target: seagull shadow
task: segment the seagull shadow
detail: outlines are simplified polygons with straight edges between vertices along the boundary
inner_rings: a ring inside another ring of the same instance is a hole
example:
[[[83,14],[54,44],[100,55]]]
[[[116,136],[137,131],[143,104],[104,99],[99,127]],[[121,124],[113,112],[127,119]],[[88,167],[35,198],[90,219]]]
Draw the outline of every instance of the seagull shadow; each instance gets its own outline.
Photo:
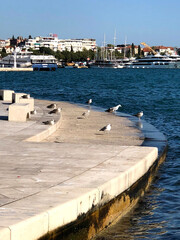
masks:
[[[11,105],[11,103],[4,103],[4,102],[1,104],[6,105]]]
[[[84,117],[77,117],[77,119],[84,119]]]
[[[101,136],[105,134],[103,133],[95,133],[95,135],[101,135]]]

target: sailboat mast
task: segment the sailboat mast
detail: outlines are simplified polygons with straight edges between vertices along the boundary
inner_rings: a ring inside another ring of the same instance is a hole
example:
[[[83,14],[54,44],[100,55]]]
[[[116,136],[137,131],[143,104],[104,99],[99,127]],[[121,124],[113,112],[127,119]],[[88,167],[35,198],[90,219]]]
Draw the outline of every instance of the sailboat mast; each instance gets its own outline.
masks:
[[[126,48],[127,36],[125,36],[125,44],[124,55],[124,59],[126,56]]]
[[[115,50],[116,38],[116,30],[115,28],[114,37],[114,60],[116,58],[115,55]]]
[[[106,37],[104,33],[104,45],[105,55],[105,59],[107,59],[107,52],[106,41]]]

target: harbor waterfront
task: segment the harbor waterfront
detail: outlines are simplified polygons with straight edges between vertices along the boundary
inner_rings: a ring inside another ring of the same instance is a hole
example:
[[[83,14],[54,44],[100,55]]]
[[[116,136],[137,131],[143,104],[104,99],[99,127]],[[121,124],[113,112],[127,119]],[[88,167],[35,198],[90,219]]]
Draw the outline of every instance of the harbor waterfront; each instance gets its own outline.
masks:
[[[160,172],[159,179],[154,185],[156,189],[151,188],[149,199],[147,195],[142,205],[147,211],[142,212],[142,208],[136,210],[135,216],[137,222],[144,220],[144,226],[141,221],[141,226],[129,224],[124,225],[127,228],[125,232],[119,230],[117,225],[114,232],[105,233],[105,237],[109,238],[118,232],[116,239],[121,239],[124,235],[128,238],[150,238],[154,237],[157,239],[176,239],[178,236],[178,224],[179,220],[177,214],[179,206],[178,205],[179,194],[177,188],[179,179],[178,172],[179,165],[178,160],[178,155],[179,151],[177,147],[179,124],[179,107],[177,103],[179,96],[178,88],[179,90],[179,74],[178,70],[135,70],[125,69],[121,70],[89,69],[81,71],[74,69],[62,69],[52,73],[9,73],[3,72],[0,76],[0,88],[8,89],[13,89],[20,92],[28,92],[34,97],[43,99],[60,100],[82,103],[88,98],[92,97],[94,105],[107,108],[120,103],[123,106],[122,111],[128,113],[133,114],[140,110],[144,110],[144,119],[153,124],[159,129],[167,135],[169,146],[169,151],[167,159]],[[146,220],[150,223],[148,228]],[[123,227],[123,221],[119,225]],[[176,211],[171,211],[171,209],[176,209]],[[133,213],[131,218],[133,221]],[[146,202],[149,208],[147,209]],[[168,238],[170,236],[173,238]]]

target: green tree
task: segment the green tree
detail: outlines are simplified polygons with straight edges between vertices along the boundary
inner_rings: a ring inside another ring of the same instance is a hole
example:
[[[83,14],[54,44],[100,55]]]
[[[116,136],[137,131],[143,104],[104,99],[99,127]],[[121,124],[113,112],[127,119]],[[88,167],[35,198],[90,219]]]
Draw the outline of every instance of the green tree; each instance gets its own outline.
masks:
[[[1,53],[0,51],[0,54],[2,58],[8,55],[6,52],[6,50],[3,46]]]
[[[141,55],[141,48],[139,44],[138,46],[138,56],[140,59]]]
[[[132,52],[132,57],[134,57],[135,53],[134,47],[135,49],[134,44],[133,42],[131,46]]]

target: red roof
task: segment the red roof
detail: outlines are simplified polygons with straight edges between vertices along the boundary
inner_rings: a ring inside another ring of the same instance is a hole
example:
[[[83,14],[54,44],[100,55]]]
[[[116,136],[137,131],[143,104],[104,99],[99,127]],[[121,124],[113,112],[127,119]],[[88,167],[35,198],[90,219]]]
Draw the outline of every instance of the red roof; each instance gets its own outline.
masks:
[[[156,49],[169,49],[174,50],[174,48],[172,47],[159,46],[155,46]]]
[[[143,52],[151,52],[152,51],[149,47],[145,47],[144,49],[143,47]]]

